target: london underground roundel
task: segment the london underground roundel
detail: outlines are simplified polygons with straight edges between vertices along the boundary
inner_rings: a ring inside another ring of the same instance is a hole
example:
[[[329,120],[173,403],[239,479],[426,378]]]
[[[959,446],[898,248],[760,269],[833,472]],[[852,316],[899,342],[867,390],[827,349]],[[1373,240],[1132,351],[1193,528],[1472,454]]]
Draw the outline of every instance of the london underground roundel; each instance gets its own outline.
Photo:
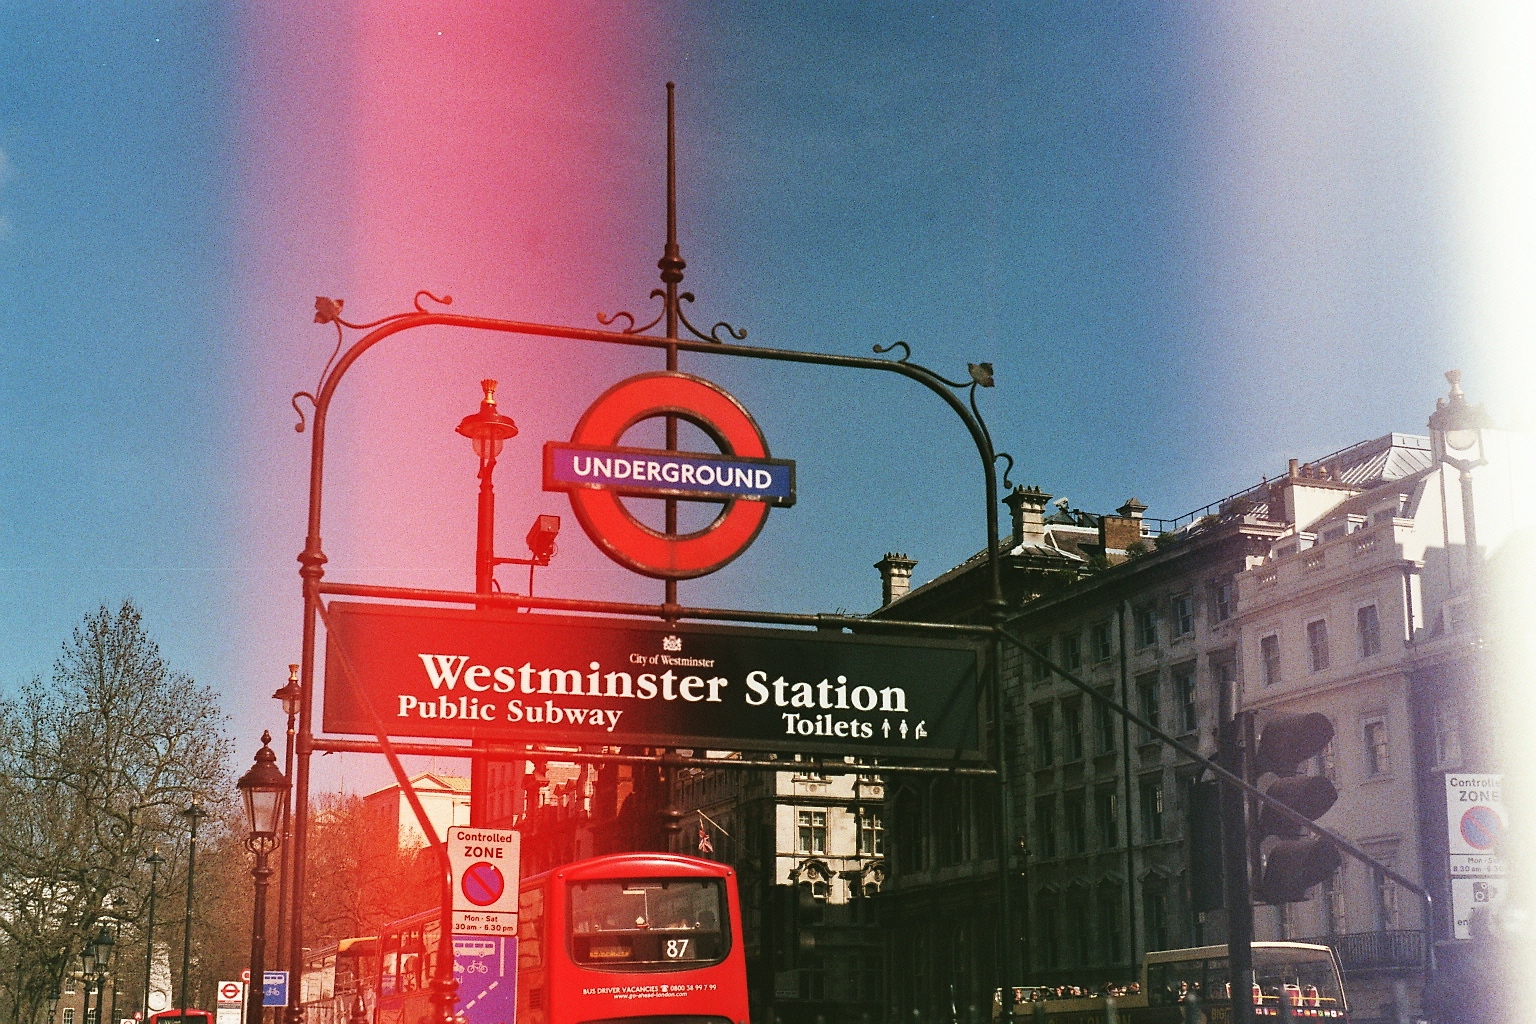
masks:
[[[794,462],[771,458],[759,426],[733,396],[704,379],[672,370],[636,375],[615,385],[598,398],[581,417],[569,443],[546,442],[544,454],[544,489],[568,491],[574,511],[585,532],[609,557],[636,572],[658,579],[697,578],[717,570],[744,552],[761,530],[770,507],[795,503]],[[620,499],[624,496],[724,503],[721,512],[708,527],[686,535],[656,531],[637,520]],[[718,454],[669,451],[619,446],[625,432],[641,421],[670,415],[695,424],[721,448]]]

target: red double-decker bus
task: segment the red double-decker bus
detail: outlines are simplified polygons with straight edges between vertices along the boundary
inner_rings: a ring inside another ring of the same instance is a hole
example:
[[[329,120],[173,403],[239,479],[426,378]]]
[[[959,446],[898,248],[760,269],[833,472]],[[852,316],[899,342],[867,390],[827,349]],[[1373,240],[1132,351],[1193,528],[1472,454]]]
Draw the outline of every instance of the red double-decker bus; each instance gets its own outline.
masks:
[[[469,1024],[512,1024],[554,1024],[748,1024],[748,1007],[744,948],[736,876],[730,867],[711,861],[665,853],[614,854],[569,864],[523,880],[520,887],[518,936],[453,936],[455,974],[459,984],[459,1009]],[[386,925],[377,941],[368,939],[370,977],[357,976],[375,996],[364,1001],[372,1024],[432,1024],[431,982],[439,941],[439,912],[432,911]]]
[[[668,854],[619,854],[590,859],[550,870],[522,882],[519,902],[517,1024],[748,1024],[748,1003],[740,908],[734,870],[716,862]]]

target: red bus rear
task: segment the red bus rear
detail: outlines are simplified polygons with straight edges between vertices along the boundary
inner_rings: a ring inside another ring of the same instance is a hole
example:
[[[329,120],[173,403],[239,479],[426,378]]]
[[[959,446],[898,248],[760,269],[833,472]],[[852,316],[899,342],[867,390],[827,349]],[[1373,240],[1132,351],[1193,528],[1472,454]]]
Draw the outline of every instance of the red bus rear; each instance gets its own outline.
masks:
[[[716,862],[668,854],[641,853],[604,856],[566,865],[525,880],[520,887],[516,1024],[747,1024],[748,1015],[745,957],[735,871]]]

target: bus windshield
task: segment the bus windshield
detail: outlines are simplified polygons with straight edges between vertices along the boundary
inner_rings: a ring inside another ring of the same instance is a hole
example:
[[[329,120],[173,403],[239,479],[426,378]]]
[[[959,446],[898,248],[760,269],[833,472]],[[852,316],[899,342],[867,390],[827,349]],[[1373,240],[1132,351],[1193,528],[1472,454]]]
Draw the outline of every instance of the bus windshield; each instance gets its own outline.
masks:
[[[1331,957],[1324,952],[1308,955],[1310,951],[1292,948],[1255,946],[1252,951],[1257,985],[1261,991],[1262,1005],[1278,1005],[1282,996],[1287,997],[1293,1006],[1317,1007],[1336,1010],[1343,1008],[1343,998],[1338,975]]]
[[[716,879],[660,879],[652,880],[597,880],[571,883],[569,893],[569,927],[572,958],[579,964],[605,970],[662,970],[695,967],[722,960],[728,951],[722,884]]]

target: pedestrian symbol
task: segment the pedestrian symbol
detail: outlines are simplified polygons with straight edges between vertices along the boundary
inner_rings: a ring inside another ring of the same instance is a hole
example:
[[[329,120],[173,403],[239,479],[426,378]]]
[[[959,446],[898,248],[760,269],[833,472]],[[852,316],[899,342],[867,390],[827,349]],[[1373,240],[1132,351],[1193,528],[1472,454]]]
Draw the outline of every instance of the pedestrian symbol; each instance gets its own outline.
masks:
[[[464,895],[472,904],[482,907],[489,906],[500,900],[505,889],[505,880],[499,869],[487,861],[480,861],[468,867],[463,873],[461,887]]]

